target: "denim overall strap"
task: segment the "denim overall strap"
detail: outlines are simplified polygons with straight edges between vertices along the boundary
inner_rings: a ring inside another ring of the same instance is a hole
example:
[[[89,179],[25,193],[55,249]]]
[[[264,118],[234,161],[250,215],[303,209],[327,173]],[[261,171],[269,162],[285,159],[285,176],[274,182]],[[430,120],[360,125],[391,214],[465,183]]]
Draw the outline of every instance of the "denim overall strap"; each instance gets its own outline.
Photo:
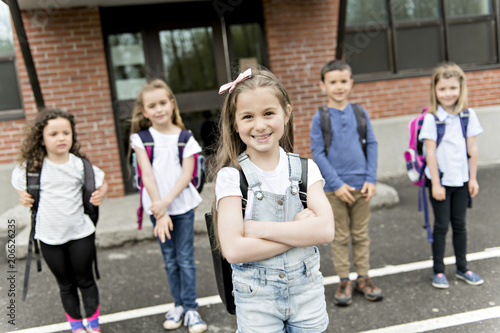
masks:
[[[262,192],[260,188],[262,183],[259,179],[253,166],[250,160],[248,154],[243,153],[238,156],[238,161],[244,173],[248,183],[248,188],[251,189],[258,186],[259,188],[255,193],[256,198],[260,200],[263,198]]]
[[[299,189],[298,185],[301,179],[302,169],[299,154],[287,153],[289,162],[289,179],[291,183],[291,189],[290,187],[291,194],[295,195],[299,193]]]

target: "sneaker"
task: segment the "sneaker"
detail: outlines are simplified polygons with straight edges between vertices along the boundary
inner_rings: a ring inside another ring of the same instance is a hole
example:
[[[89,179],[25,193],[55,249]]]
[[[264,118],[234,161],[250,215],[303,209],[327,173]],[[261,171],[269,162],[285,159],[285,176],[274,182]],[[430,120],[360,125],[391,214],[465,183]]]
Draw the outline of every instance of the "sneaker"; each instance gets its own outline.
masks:
[[[182,324],[182,320],[184,316],[184,310],[182,306],[176,306],[175,308],[167,312],[165,316],[166,320],[164,321],[163,326],[166,330],[171,330],[179,328]]]
[[[444,289],[449,288],[449,283],[444,273],[440,273],[436,274],[433,272],[432,279],[432,286],[436,288]]]
[[[375,286],[373,282],[370,277],[366,276],[359,276],[356,280],[356,285],[355,290],[360,293],[364,295],[365,298],[371,301],[379,301],[383,298],[381,289]]]
[[[346,306],[352,303],[352,290],[353,292],[352,282],[349,280],[343,281],[341,280],[335,292],[334,297],[334,304],[341,306]]]
[[[466,282],[467,284],[472,285],[480,285],[484,283],[484,280],[478,275],[470,270],[465,273],[463,273],[457,270],[456,273],[456,278],[460,279]]]
[[[83,330],[85,331],[82,331],[82,333],[84,332],[91,333],[101,333],[101,331],[100,327],[94,328],[93,328],[89,326],[87,326],[87,331]]]
[[[86,329],[84,328],[80,328],[76,329],[72,329],[72,331],[70,332],[75,333],[87,333]]]
[[[188,326],[188,329],[189,333],[201,333],[206,331],[207,329],[207,325],[201,318],[198,312],[194,310],[188,310],[185,315],[184,320],[184,326]]]

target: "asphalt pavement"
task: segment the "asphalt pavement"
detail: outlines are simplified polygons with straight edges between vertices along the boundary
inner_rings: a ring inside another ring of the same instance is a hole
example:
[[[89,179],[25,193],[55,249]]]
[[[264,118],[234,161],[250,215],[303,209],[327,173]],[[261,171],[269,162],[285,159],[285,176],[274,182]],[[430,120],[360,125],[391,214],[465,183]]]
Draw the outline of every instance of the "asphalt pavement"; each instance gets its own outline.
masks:
[[[479,166],[478,178],[481,190],[467,214],[469,267],[485,279],[485,284],[476,288],[454,278],[453,249],[449,232],[445,256],[450,257],[446,269],[450,282],[450,289],[440,290],[431,287],[431,251],[426,236],[421,213],[417,211],[417,189],[405,176],[382,180],[392,194],[396,193],[397,203],[381,204],[373,209],[370,229],[371,235],[371,271],[374,281],[385,292],[382,302],[371,303],[358,294],[354,295],[353,304],[344,308],[333,305],[333,296],[338,280],[333,264],[329,245],[321,245],[321,269],[325,278],[325,289],[330,322],[327,332],[494,332],[500,332],[500,293],[495,289],[500,283],[500,203],[500,165]],[[98,256],[101,278],[98,282],[100,294],[102,328],[104,333],[139,332],[165,332],[161,326],[166,311],[173,306],[158,244],[151,238],[148,219],[144,220],[145,230],[136,231],[135,219],[130,217],[137,207],[136,197],[121,199],[124,204],[111,209],[115,199],[108,199],[108,206],[102,206],[98,232],[103,233],[112,216],[122,223],[114,227],[115,238],[121,238],[120,245],[102,244],[98,251]],[[38,273],[33,265],[27,301],[21,301],[25,259],[16,258],[14,267],[8,267],[13,262],[0,255],[1,282],[0,286],[0,332],[53,332],[68,331],[54,278],[44,263],[42,272]],[[203,231],[202,208],[197,210],[197,231],[195,239],[198,284],[199,312],[209,326],[209,332],[236,332],[235,317],[226,313],[218,298],[207,234]],[[0,244],[3,248],[9,236],[8,231],[1,231]],[[144,238],[121,237],[129,232],[144,233]],[[188,332],[184,326],[172,332]],[[9,323],[9,314],[14,316],[14,324]]]

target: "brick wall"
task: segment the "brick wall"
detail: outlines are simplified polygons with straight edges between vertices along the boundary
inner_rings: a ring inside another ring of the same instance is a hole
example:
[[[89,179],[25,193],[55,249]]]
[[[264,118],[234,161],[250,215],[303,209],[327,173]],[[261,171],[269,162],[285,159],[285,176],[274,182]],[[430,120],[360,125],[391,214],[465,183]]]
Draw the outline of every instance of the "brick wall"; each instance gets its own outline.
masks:
[[[295,152],[310,157],[309,134],[312,118],[318,107],[326,102],[326,98],[319,88],[320,70],[326,62],[335,58],[337,27],[339,0],[313,0],[309,1],[295,0],[263,0],[265,13],[264,14],[271,70],[278,76],[286,88],[292,100],[294,112],[295,138]],[[364,104],[372,119],[419,113],[422,107],[428,104],[429,96],[430,76],[361,83],[355,83],[349,101]],[[500,70],[466,72],[469,94],[469,104],[473,107],[500,105]]]
[[[82,150],[92,162],[105,171],[106,179],[109,184],[109,197],[124,196],[124,190],[111,99],[99,12],[97,7],[52,10],[48,12],[44,10],[23,12],[23,20],[37,71],[46,107],[64,109],[73,113],[76,119],[78,138],[82,146]],[[24,127],[37,114],[36,106],[21,52],[16,39],[16,56],[20,83],[26,118],[22,120],[0,122],[0,163],[12,162],[17,156]]]

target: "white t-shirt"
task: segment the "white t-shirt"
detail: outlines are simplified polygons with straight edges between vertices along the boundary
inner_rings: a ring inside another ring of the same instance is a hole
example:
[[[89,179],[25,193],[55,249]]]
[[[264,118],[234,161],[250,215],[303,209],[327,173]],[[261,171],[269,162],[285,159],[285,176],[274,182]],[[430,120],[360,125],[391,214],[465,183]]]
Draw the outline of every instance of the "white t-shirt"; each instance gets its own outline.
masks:
[[[45,158],[43,162],[40,183],[40,196],[35,233],[35,238],[49,245],[60,245],[72,240],[84,238],[95,232],[95,226],[88,216],[84,214],[82,191],[84,180],[84,169],[82,160],[76,156],[70,153],[68,162],[61,164],[56,164]],[[26,167],[24,163],[22,166],[16,166],[12,173],[11,182],[16,190],[26,191]],[[100,187],[103,183],[105,173],[100,169],[93,165],[96,188]]]
[[[459,115],[452,115],[448,113],[439,105],[436,115],[440,121],[445,121],[445,133],[439,145],[436,150],[436,156],[439,169],[443,174],[441,181],[443,186],[459,187],[469,180],[469,174],[468,161],[466,149],[466,141],[463,134]],[[437,141],[437,130],[434,116],[431,113],[425,116],[419,136],[420,141],[427,139]],[[473,137],[482,133],[483,131],[475,111],[469,107],[469,116],[466,137]],[[431,179],[429,167],[426,167],[425,172],[427,178]],[[426,152],[424,144],[424,156]]]
[[[163,198],[171,191],[182,174],[182,169],[179,158],[178,144],[179,134],[163,134],[150,127],[149,130],[153,138],[154,142],[153,152],[154,156],[152,166],[155,179],[161,198]],[[189,186],[178,195],[168,208],[166,213],[169,215],[178,215],[183,214],[196,207],[201,203],[202,199],[198,191],[190,182]],[[203,151],[192,135],[185,146],[183,152],[183,159]],[[153,215],[149,208],[152,203],[151,199],[145,187],[142,196],[142,201],[144,209],[147,214]],[[131,144],[132,149],[140,149],[145,150],[144,144],[137,133],[130,136]]]
[[[269,171],[264,171],[256,166],[252,163],[256,171],[257,176],[262,183],[261,190],[281,195],[284,195],[291,184],[289,177],[288,156],[284,150],[280,147],[280,160],[275,170]],[[232,167],[225,167],[218,171],[215,188],[217,201],[217,207],[220,199],[229,196],[242,196],[240,188],[240,177],[239,170]],[[318,181],[322,181],[323,187],[325,183],[318,166],[313,160],[308,159],[308,188]],[[259,187],[254,188],[249,188],[247,196],[248,200],[244,220],[250,219],[252,215],[252,208],[254,196],[252,192]]]

